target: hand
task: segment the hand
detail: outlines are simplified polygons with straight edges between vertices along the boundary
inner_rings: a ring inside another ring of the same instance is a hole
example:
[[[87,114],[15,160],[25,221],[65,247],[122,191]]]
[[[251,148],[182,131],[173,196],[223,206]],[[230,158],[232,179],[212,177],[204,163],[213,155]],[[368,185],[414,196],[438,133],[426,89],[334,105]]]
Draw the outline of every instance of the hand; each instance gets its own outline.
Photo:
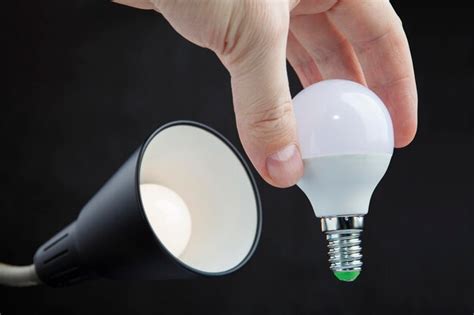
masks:
[[[230,73],[234,106],[239,134],[246,153],[262,177],[269,183],[280,188],[294,185],[303,174],[303,165],[299,151],[286,68],[286,58],[291,63],[304,87],[324,79],[346,79],[361,82],[378,94],[387,106],[394,124],[396,147],[403,147],[411,142],[416,132],[417,120],[417,93],[413,68],[408,43],[400,20],[388,0],[170,0],[116,0],[116,2],[144,9],[153,9],[161,13],[176,31],[194,44],[213,50]]]

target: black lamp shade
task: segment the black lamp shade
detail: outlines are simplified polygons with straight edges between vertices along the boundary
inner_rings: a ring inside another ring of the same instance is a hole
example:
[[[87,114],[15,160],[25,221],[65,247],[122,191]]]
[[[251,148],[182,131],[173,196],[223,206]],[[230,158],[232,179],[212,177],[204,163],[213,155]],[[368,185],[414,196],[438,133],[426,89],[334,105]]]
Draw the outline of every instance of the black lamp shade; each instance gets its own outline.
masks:
[[[41,281],[50,286],[66,286],[89,278],[100,277],[115,279],[145,279],[186,278],[198,275],[217,276],[228,274],[241,268],[254,252],[261,230],[261,208],[259,195],[251,172],[240,154],[223,136],[207,126],[192,121],[178,121],[164,125],[153,133],[148,139],[108,181],[84,207],[75,221],[57,234],[38,249],[34,258],[35,267]],[[192,220],[192,229],[188,243],[183,253],[173,253],[169,246],[160,240],[160,235],[143,204],[139,185],[149,183],[158,184],[174,190],[186,203]]]

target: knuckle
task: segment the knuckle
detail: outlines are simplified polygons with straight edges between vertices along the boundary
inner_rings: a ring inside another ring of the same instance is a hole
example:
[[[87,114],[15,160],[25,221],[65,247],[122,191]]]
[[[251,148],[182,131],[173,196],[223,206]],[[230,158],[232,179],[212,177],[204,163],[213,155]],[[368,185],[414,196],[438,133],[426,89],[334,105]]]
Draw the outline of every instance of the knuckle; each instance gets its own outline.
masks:
[[[286,36],[289,28],[289,9],[287,4],[283,1],[265,0],[244,0],[238,7],[234,9],[229,25],[229,30],[225,33],[231,37],[226,38],[233,50],[224,50],[223,54],[229,54],[234,50],[238,51],[244,48],[256,48],[267,47],[278,41],[286,40]]]
[[[258,140],[265,139],[265,140],[285,137],[290,133],[294,124],[292,105],[291,102],[284,102],[279,105],[245,114],[245,116],[242,120],[244,127],[248,129],[247,131],[251,137]]]
[[[256,30],[260,32],[258,39],[261,39],[268,44],[269,43],[271,44],[281,40],[286,40],[287,35],[289,27],[289,11],[275,10],[278,11],[271,14],[264,12],[261,17],[257,19],[264,24]]]

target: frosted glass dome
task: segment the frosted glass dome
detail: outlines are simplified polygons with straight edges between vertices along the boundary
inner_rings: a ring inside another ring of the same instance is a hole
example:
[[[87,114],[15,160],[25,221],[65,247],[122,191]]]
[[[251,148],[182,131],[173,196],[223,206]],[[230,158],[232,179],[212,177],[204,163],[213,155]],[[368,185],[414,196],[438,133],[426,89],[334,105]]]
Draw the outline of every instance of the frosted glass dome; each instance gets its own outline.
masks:
[[[366,87],[355,82],[344,80],[329,80],[320,82],[308,87],[295,96],[293,100],[301,151],[303,159],[325,156],[361,154],[392,154],[394,145],[393,127],[389,112],[379,97]]]

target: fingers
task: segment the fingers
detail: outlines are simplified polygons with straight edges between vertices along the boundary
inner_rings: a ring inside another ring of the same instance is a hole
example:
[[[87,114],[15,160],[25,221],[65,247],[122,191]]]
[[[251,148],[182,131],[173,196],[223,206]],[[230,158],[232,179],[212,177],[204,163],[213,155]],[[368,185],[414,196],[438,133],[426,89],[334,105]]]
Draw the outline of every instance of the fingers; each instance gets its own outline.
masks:
[[[345,37],[340,33],[328,19],[325,13],[320,14],[293,16],[291,20],[290,29],[298,41],[302,45],[312,58],[316,64],[321,74],[324,79],[345,79],[365,83],[364,77],[359,63],[352,47]]]
[[[287,58],[290,64],[295,71],[301,83],[304,88],[323,79],[321,74],[318,68],[313,59],[306,50],[299,42],[290,31],[288,36],[287,51]]]
[[[339,0],[301,0],[298,4],[292,11],[292,15],[311,15],[320,13],[325,12],[335,5],[338,1]]]
[[[395,131],[395,141],[396,147],[402,147],[408,145],[412,140],[416,132],[417,124],[417,93],[413,67],[408,42],[399,18],[388,1],[359,0],[361,1],[340,1],[326,13],[334,24],[347,38],[352,45],[362,67],[368,86],[381,97],[391,114]]]
[[[274,40],[259,39],[245,44],[246,50],[231,64],[222,60],[231,73],[231,81],[238,131],[245,150],[256,169],[265,180],[276,187],[286,187],[294,185],[303,174],[303,165],[298,145],[295,122],[286,69],[286,39],[288,30],[278,31]]]
[[[155,8],[151,1],[149,0],[113,0],[111,1],[116,3],[136,8],[149,10]]]

